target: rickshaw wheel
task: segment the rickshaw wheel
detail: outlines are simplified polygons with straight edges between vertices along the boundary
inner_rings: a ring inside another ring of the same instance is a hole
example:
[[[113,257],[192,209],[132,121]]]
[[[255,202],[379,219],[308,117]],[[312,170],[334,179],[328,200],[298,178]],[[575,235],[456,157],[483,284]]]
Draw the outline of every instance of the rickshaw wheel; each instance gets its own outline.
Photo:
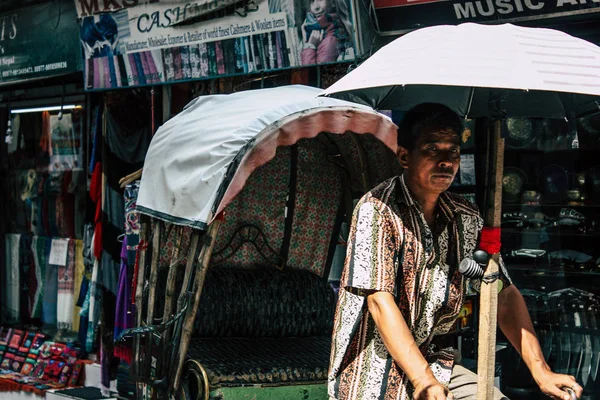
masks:
[[[197,361],[197,360],[189,359],[183,365],[182,377],[179,389],[177,391],[171,398],[171,400],[209,400],[209,394],[210,390],[208,376],[203,366]]]

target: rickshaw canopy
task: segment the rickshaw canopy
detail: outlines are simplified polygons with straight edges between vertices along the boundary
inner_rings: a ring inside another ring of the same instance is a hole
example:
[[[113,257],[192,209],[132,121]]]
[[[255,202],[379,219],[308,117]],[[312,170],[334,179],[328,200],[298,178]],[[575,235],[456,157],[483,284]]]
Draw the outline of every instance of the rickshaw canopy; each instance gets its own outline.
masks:
[[[332,98],[317,97],[321,89],[298,85],[247,91],[226,95],[212,95],[198,97],[188,104],[183,111],[162,125],[153,137],[145,160],[137,204],[138,211],[148,216],[179,225],[200,229],[204,229],[218,213],[224,209],[242,189],[246,180],[254,170],[274,158],[277,147],[292,145],[301,139],[316,137],[321,132],[340,134],[347,132],[372,134],[392,150],[396,150],[396,125],[387,117],[368,107]]]

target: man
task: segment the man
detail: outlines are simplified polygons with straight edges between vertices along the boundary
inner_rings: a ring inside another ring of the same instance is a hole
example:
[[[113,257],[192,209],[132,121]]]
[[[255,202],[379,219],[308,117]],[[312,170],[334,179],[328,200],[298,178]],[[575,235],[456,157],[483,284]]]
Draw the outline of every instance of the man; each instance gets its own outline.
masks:
[[[378,399],[454,400],[475,398],[477,376],[454,362],[454,351],[450,348],[438,348],[435,344],[437,336],[445,334],[453,327],[461,309],[467,284],[478,289],[480,282],[469,282],[457,268],[462,259],[472,257],[483,222],[476,208],[461,197],[446,192],[457,173],[460,161],[460,135],[462,128],[460,118],[445,106],[430,103],[420,105],[407,112],[399,127],[397,158],[404,169],[403,175],[385,181],[363,197],[355,207],[335,318],[329,378],[329,396],[341,400]],[[570,400],[570,395],[561,388],[571,387],[579,398],[583,391],[573,377],[553,373],[545,362],[523,299],[501,263],[501,283],[503,288],[499,295],[498,322],[502,331],[519,352],[543,392],[554,399]],[[494,400],[507,399],[495,388]]]

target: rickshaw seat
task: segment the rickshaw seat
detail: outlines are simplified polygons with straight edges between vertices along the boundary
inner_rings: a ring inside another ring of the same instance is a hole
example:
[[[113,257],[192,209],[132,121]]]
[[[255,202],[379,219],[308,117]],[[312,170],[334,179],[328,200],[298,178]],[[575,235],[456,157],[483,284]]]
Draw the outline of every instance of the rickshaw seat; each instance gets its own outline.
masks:
[[[207,372],[211,386],[258,384],[280,384],[300,382],[318,382],[326,379],[330,353],[331,335],[336,298],[335,292],[325,279],[306,271],[281,271],[271,268],[250,270],[215,268],[208,271],[203,290],[193,338],[190,343],[189,356],[203,365]]]
[[[331,340],[330,336],[317,336],[302,338],[214,338],[192,339],[188,353],[190,357],[200,362],[206,370],[211,388],[222,386],[235,386],[251,384],[275,384],[320,382],[326,380],[329,360]]]

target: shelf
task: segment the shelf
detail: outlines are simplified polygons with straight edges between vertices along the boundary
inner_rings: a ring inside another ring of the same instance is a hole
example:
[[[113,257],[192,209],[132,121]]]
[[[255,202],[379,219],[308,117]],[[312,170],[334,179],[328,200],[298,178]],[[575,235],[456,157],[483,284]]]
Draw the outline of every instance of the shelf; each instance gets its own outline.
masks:
[[[533,204],[517,203],[503,202],[501,207],[521,207],[544,208],[600,208],[600,204],[590,204],[578,205],[556,204]]]
[[[553,230],[555,231],[532,230],[528,230],[520,228],[502,228],[501,230],[502,234],[515,235],[542,236],[541,235],[568,237],[570,237],[600,238],[600,232],[584,233],[576,233],[567,231]]]
[[[525,264],[511,264],[507,262],[506,267],[508,271],[516,271],[524,273],[528,273],[534,275],[550,275],[554,277],[581,276],[579,277],[588,276],[593,276],[595,277],[600,276],[600,267],[596,273],[596,271],[565,270],[556,269],[549,266],[541,267],[533,265]]]
[[[596,152],[600,150],[600,148],[592,147],[577,148],[557,149],[545,150],[534,147],[524,148],[512,148],[508,146],[505,146],[505,153],[526,153],[543,154],[547,154],[584,153],[591,153]]]

